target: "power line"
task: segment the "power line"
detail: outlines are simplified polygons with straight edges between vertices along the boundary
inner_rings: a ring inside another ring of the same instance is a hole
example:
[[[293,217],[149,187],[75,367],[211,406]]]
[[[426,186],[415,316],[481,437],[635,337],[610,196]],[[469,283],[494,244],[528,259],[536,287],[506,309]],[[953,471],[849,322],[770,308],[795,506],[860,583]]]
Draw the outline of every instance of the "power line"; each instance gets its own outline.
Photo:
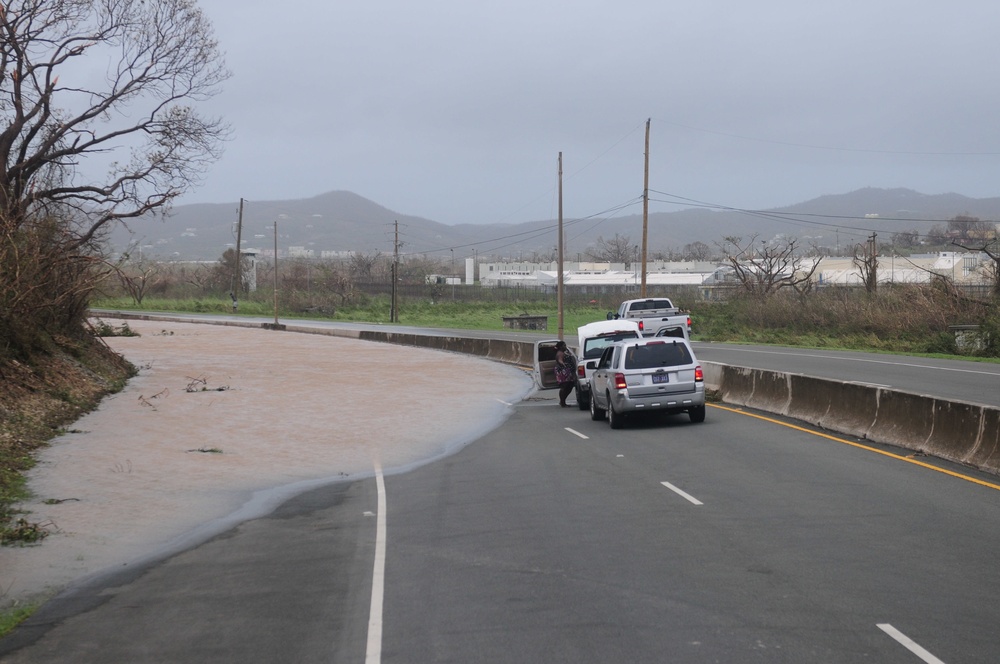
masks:
[[[1000,152],[996,151],[929,151],[907,150],[890,150],[867,148],[860,148],[833,146],[800,143],[755,137],[697,127],[658,118],[658,122],[693,131],[744,140],[777,145],[817,150],[870,154],[900,155],[909,156],[999,156]]]
[[[480,241],[469,243],[438,247],[425,251],[415,251],[411,253],[401,255],[414,255],[442,253],[456,249],[480,247],[484,250],[494,251],[508,247],[522,241],[534,239],[554,233],[557,229],[558,223],[552,223],[539,228]],[[608,215],[636,204],[637,198],[587,216],[574,219],[564,222],[564,227],[576,225],[600,217],[599,223],[606,221]],[[512,240],[505,244],[491,247],[487,249],[483,246],[496,242],[502,242]]]
[[[837,215],[813,213],[786,213],[775,211],[745,209],[710,203],[682,197],[663,192],[656,193],[684,201],[688,205],[709,209],[726,211],[793,224],[801,224],[818,227],[847,230],[868,233],[886,230],[882,228],[875,228],[868,226],[854,226],[843,224],[827,223],[801,217],[810,217],[832,219],[851,219],[860,220],[869,218],[846,215]],[[975,219],[958,220],[954,219],[922,219],[887,217],[879,216],[879,221],[895,221],[917,223],[975,223],[983,220]],[[657,200],[657,202],[676,204],[672,201]],[[918,237],[929,237],[929,235],[918,233]]]

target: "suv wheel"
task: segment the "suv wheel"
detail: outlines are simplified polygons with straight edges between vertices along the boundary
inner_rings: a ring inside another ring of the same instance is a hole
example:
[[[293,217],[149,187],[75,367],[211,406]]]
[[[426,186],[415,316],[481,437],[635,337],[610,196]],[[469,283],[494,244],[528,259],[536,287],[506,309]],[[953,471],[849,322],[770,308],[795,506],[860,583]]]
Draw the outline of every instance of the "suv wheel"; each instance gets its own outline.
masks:
[[[599,421],[605,418],[605,411],[601,409],[596,406],[596,400],[592,393],[589,400],[589,407],[591,415],[591,419],[594,421]]]
[[[691,408],[688,412],[691,422],[695,423],[699,423],[704,422],[706,415],[706,406],[702,405],[694,408]]]
[[[615,411],[609,396],[608,404],[607,415],[611,429],[620,429],[624,427],[624,422],[625,416]]]
[[[588,410],[590,401],[589,392],[585,393],[578,386],[576,389],[576,396],[579,409],[584,411]]]

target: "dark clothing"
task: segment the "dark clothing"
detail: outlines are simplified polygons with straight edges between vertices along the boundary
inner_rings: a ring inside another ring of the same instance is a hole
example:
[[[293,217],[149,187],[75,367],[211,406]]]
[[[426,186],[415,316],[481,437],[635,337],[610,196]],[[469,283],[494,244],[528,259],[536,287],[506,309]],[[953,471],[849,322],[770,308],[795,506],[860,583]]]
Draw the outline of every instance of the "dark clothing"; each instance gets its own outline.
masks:
[[[575,371],[568,380],[559,383],[559,396],[560,406],[567,407],[566,399],[570,393],[574,390],[576,380]],[[575,358],[566,350],[560,348],[556,354],[556,362],[561,367],[570,367],[575,370]]]
[[[559,398],[561,406],[568,406],[566,399],[569,395],[574,390],[575,384],[572,382],[568,382],[566,383],[560,384],[559,391]]]

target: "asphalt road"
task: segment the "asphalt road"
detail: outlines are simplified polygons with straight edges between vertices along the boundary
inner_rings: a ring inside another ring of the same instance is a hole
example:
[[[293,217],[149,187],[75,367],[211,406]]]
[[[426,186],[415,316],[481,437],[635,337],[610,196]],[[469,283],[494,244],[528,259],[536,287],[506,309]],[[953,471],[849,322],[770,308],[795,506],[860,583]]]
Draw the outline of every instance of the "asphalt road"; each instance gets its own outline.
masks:
[[[705,424],[691,424],[685,415],[634,422],[619,432],[575,409],[559,409],[551,392],[515,404],[506,424],[448,458],[384,480],[385,539],[378,540],[379,488],[376,479],[337,484],[295,498],[266,518],[250,521],[192,550],[46,605],[16,636],[34,643],[12,653],[10,640],[0,641],[3,662],[501,662],[844,663],[997,662],[1000,654],[994,631],[999,621],[997,551],[1000,546],[1000,488],[990,476],[961,477],[965,469],[883,448],[874,450],[747,413],[711,406]],[[385,548],[384,578],[376,573],[379,541]],[[371,615],[373,588],[379,592],[381,612]],[[368,624],[380,637],[373,651]]]

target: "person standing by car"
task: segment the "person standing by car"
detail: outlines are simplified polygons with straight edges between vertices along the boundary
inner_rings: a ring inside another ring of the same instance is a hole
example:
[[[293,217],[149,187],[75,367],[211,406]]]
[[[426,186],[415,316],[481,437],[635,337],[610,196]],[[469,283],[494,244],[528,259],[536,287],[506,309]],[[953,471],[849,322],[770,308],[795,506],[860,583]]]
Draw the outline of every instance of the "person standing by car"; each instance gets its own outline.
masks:
[[[556,343],[556,360],[555,373],[557,382],[559,385],[559,403],[561,407],[567,407],[566,399],[569,394],[574,390],[576,378],[576,360],[566,345],[565,341],[561,340]]]

